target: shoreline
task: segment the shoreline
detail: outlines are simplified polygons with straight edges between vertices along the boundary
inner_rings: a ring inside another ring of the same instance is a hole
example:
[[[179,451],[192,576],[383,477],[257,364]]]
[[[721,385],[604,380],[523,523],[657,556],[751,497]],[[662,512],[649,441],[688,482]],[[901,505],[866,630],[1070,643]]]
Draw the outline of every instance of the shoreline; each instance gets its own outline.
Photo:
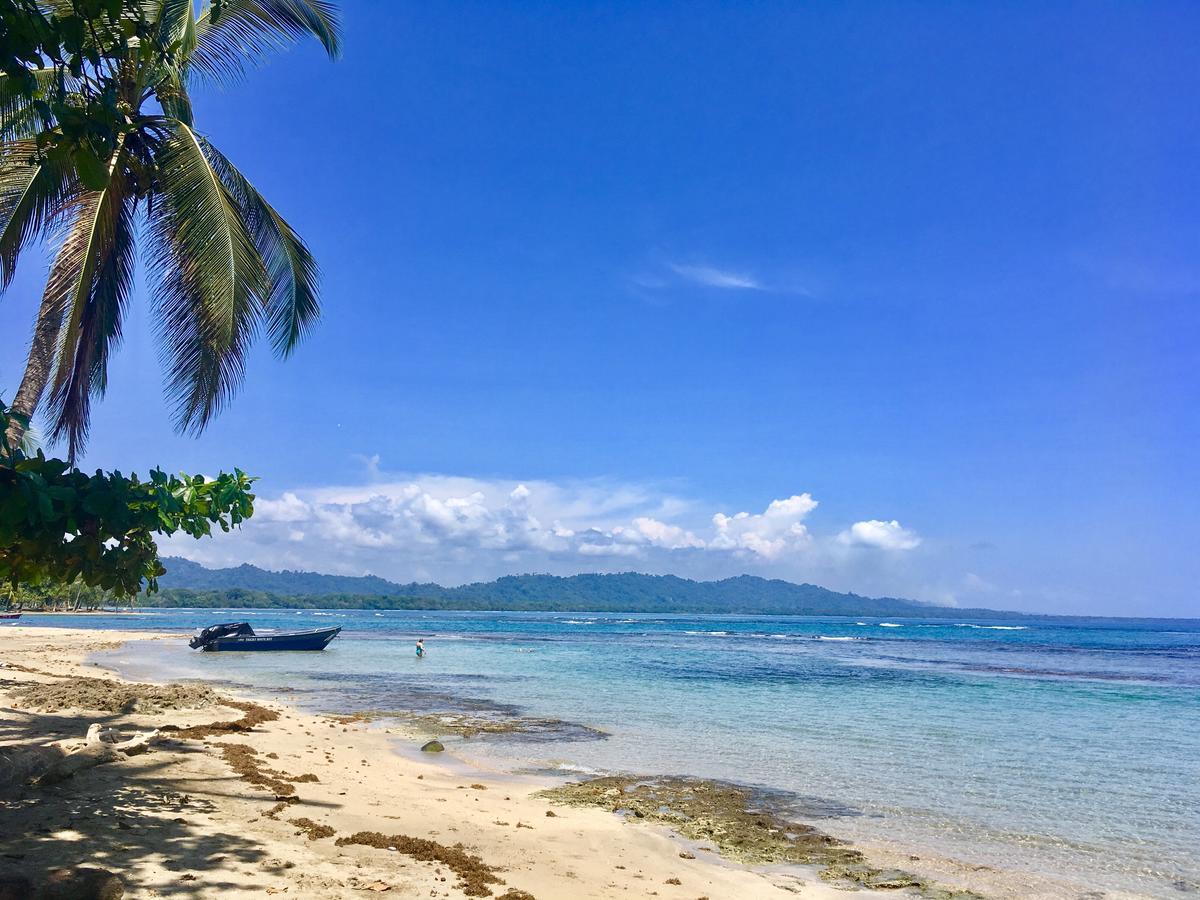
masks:
[[[160,632],[14,627],[5,628],[0,649],[0,752],[33,742],[82,738],[91,721],[127,732],[164,728],[149,752],[91,768],[56,786],[11,789],[2,796],[7,833],[13,835],[0,859],[0,877],[37,877],[58,866],[98,866],[120,875],[130,896],[261,896],[263,892],[318,898],[344,897],[353,892],[448,898],[489,895],[508,900],[552,900],[559,897],[795,898],[832,900],[845,892],[822,881],[811,867],[739,865],[711,851],[699,851],[665,827],[630,823],[604,809],[555,805],[535,795],[547,785],[540,780],[483,771],[460,759],[425,758],[395,749],[411,739],[362,722],[339,723],[239,689],[218,690],[275,716],[248,730],[179,738],[163,727],[196,731],[239,716],[225,705],[143,711],[40,710],[16,705],[14,694],[31,685],[101,676],[114,685],[134,684],[88,661],[89,655],[134,640],[178,639]],[[899,891],[858,891],[863,900],[900,896]]]
[[[1126,616],[1051,614],[977,608],[954,608],[954,615],[913,616],[900,613],[885,614],[869,613],[776,613],[708,612],[690,610],[600,610],[583,608],[547,609],[543,610],[502,608],[411,607],[379,608],[364,606],[335,607],[340,612],[417,613],[423,612],[544,616],[575,615],[602,616],[666,616],[684,618],[694,616],[717,619],[799,619],[812,620],[865,618],[949,621],[955,618],[991,620],[998,619],[1026,620],[1037,623],[1127,623],[1144,622],[1160,624],[1183,623],[1191,624],[1200,621],[1197,617],[1181,616]],[[148,603],[133,607],[61,610],[14,609],[10,611],[32,616],[113,615],[152,615],[158,613],[188,611],[200,612],[265,613],[325,611],[334,607],[300,606],[243,607],[186,605],[158,606]],[[971,615],[979,612],[988,613],[984,616]],[[934,610],[947,609],[935,606]]]
[[[838,860],[790,853],[741,853],[734,840],[747,804],[725,804],[714,823],[717,834],[734,833],[720,848],[687,828],[696,811],[685,806],[691,789],[677,790],[635,815],[624,798],[543,795],[566,779],[499,771],[448,752],[431,756],[418,751],[426,736],[417,713],[401,711],[402,720],[365,714],[342,715],[303,710],[266,689],[187,678],[181,685],[200,684],[278,713],[279,718],[241,734],[211,736],[179,746],[168,738],[130,768],[153,761],[165,780],[218,785],[221,791],[208,791],[215,821],[233,825],[257,851],[246,855],[289,863],[246,893],[289,889],[295,869],[322,874],[290,889],[293,896],[343,897],[367,871],[397,895],[448,897],[466,896],[447,872],[424,872],[400,852],[334,843],[354,835],[405,836],[452,846],[461,842],[509,883],[491,894],[502,897],[509,888],[527,892],[507,898],[654,896],[689,898],[802,897],[831,900],[854,886],[859,897],[989,898],[1078,897],[1080,885],[1037,879],[912,852],[908,848],[855,843],[848,848],[863,855],[831,882],[820,878],[821,868]],[[14,662],[48,673],[42,676],[0,668],[0,727],[30,712],[12,708],[13,681],[103,675],[114,683],[133,684],[91,657],[133,641],[179,641],[179,633],[147,630],[81,629],[13,625],[0,632],[0,663]],[[295,789],[300,802],[282,815],[264,816],[276,796],[233,781],[236,766],[226,755],[229,744],[248,746],[260,768],[314,776]],[[125,730],[229,720],[232,710],[222,706],[105,718]],[[133,873],[148,896],[182,891],[178,869],[162,851],[148,848]],[[189,896],[206,896],[200,877],[221,876],[223,886],[254,877],[256,869],[238,869],[227,854],[189,871]],[[84,772],[79,781],[115,779],[124,762]],[[651,782],[685,781],[711,788],[739,788],[728,783],[650,776]],[[89,715],[76,714],[74,734],[46,733],[40,737],[82,737]],[[60,859],[55,864],[77,864],[87,836]],[[0,755],[20,728],[7,726],[0,735]],[[26,862],[0,857],[0,877]],[[205,838],[187,834],[166,842],[189,844]],[[62,724],[42,714],[42,730]],[[1109,892],[1113,900],[1144,895]],[[657,815],[671,806],[681,815]],[[83,857],[101,866],[110,859]],[[59,800],[71,803],[69,790]]]

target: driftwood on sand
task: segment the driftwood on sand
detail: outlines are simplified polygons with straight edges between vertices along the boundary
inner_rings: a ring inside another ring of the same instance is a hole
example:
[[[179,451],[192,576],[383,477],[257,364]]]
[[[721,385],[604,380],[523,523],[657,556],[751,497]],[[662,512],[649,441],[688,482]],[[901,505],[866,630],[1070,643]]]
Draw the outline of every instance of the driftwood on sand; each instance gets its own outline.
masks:
[[[42,745],[8,747],[0,752],[0,787],[21,785],[33,781],[40,786],[52,785],[70,778],[80,771],[102,764],[121,760],[130,755],[144,752],[158,736],[158,731],[137,732],[126,739],[115,729],[93,722],[82,742],[75,740],[60,741]]]

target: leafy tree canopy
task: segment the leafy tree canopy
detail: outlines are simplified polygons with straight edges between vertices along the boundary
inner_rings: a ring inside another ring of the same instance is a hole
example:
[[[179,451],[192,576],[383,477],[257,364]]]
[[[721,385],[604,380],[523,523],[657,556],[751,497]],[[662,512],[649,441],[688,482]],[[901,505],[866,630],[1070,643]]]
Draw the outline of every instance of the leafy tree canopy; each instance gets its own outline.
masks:
[[[152,23],[142,3],[125,0],[67,0],[51,4],[38,0],[0,0],[0,17],[5,25],[0,34],[0,109],[7,120],[4,125],[5,138],[19,131],[35,131],[37,143],[29,148],[30,154],[75,170],[86,187],[100,188],[108,178],[104,161],[111,155],[120,133],[128,126],[130,108],[120,102],[110,68],[133,56],[163,56],[167,48],[155,45]]]
[[[144,587],[149,592],[157,591],[157,578],[164,573],[153,535],[183,533],[199,538],[210,535],[215,526],[226,532],[253,514],[252,478],[239,470],[210,479],[200,475],[169,475],[155,468],[144,482],[135,475],[99,471],[89,476],[60,459],[47,459],[40,450],[34,457],[8,445],[9,410],[0,401],[0,580],[9,584],[70,583],[77,580],[128,597]]]

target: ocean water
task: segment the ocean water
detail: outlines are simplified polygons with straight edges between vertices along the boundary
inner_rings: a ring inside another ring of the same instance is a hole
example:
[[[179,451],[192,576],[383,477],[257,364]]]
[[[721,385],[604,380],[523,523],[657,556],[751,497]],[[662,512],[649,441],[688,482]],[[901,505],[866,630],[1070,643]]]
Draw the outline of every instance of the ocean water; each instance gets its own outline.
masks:
[[[203,654],[169,642],[141,642],[101,656],[102,663],[133,677],[210,677],[284,693],[312,710],[399,709],[560,718],[564,724],[532,735],[459,741],[456,752],[494,769],[681,774],[721,779],[787,792],[801,816],[822,818],[818,827],[852,839],[1004,870],[1017,879],[1038,874],[1093,889],[1172,898],[1200,892],[1200,621],[1085,619],[924,620],[912,619],[422,612],[161,610],[137,616],[26,617],[27,624],[188,630],[213,622],[247,619],[262,628],[308,628],[336,624],[346,629],[326,652],[317,654]],[[418,661],[411,645],[417,636],[425,639],[429,656]],[[602,730],[604,740],[576,725]]]

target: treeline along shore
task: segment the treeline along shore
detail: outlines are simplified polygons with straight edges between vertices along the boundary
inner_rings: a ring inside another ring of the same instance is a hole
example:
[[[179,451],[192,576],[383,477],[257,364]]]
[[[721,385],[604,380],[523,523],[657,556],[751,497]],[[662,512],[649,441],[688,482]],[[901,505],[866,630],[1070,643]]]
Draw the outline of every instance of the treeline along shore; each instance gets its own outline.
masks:
[[[634,613],[838,616],[850,615],[946,618],[1000,618],[1015,615],[992,610],[934,607],[915,604],[905,605],[883,599],[857,598],[860,602],[847,607],[837,603],[812,602],[799,604],[762,599],[698,601],[688,596],[644,597],[586,595],[582,596],[558,595],[516,597],[502,594],[436,596],[339,594],[285,595],[264,591],[231,588],[220,590],[167,589],[142,600],[141,605],[166,608],[429,610]]]
[[[250,608],[399,610],[416,609],[491,611],[720,614],[763,615],[952,617],[995,618],[1015,615],[991,610],[941,607],[901,598],[872,598],[811,585],[745,575],[711,582],[636,573],[574,575],[566,577],[539,574],[508,576],[492,581],[448,587],[430,583],[397,584],[374,576],[338,576],[307,572],[272,572],[248,565],[224,569],[209,569],[183,559],[167,559],[162,591],[144,600],[143,605],[173,608]]]

